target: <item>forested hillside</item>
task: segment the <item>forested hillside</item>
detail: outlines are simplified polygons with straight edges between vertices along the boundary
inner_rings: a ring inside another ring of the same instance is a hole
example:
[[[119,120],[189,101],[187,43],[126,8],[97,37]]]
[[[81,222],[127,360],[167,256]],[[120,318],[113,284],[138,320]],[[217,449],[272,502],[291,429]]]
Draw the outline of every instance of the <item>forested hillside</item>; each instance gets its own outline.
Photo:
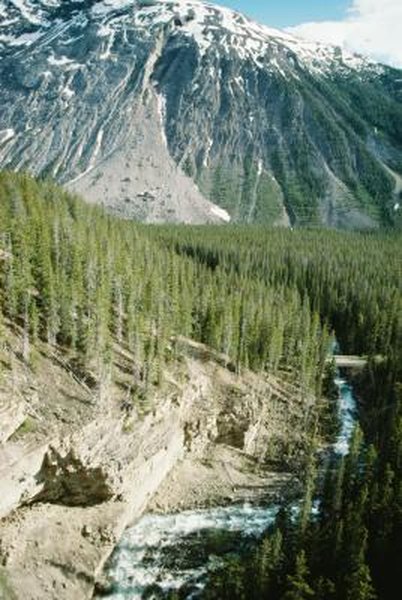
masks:
[[[69,351],[83,366],[95,363],[100,370],[107,364],[113,338],[127,342],[137,358],[133,368],[143,382],[156,381],[161,364],[173,353],[172,336],[183,335],[205,343],[227,354],[240,370],[241,365],[273,371],[283,367],[292,369],[309,386],[320,380],[322,366],[327,352],[330,332],[334,329],[345,351],[390,357],[398,346],[401,323],[400,266],[400,236],[396,234],[363,235],[313,231],[298,232],[242,227],[218,228],[146,227],[105,215],[100,209],[89,206],[50,183],[38,183],[29,177],[5,173],[0,178],[0,222],[2,306],[3,317],[19,323],[25,331],[24,353],[29,361],[29,345],[38,336]]]
[[[368,367],[355,384],[364,402],[361,408],[364,442],[361,432],[356,432],[349,457],[329,468],[324,486],[316,482],[313,450],[309,466],[304,507],[295,522],[284,509],[273,531],[269,531],[257,552],[244,561],[235,561],[205,592],[210,598],[307,598],[368,600],[375,597],[393,598],[391,590],[397,578],[402,519],[401,484],[402,438],[401,427],[402,351],[401,236],[395,233],[366,234],[312,231],[290,231],[241,226],[216,227],[146,226],[114,218],[47,182],[38,182],[27,176],[5,173],[0,175],[0,242],[1,328],[11,327],[21,332],[20,354],[27,365],[34,365],[35,342],[39,339],[58,349],[77,376],[90,383],[113,377],[112,354],[115,342],[130,349],[134,401],[146,397],[150,387],[157,386],[164,364],[180,359],[177,341],[179,335],[199,341],[227,355],[227,366],[239,373],[245,366],[257,372],[284,373],[307,390],[321,394],[333,330],[344,351],[368,356]],[[319,511],[311,514],[312,496],[319,496]]]
[[[156,382],[162,365],[173,353],[172,336],[184,335],[206,343],[226,353],[239,370],[243,364],[256,369],[276,370],[281,366],[291,367],[302,374],[307,386],[317,379],[316,365],[323,365],[328,345],[328,334],[295,285],[267,281],[253,272],[252,265],[242,261],[241,252],[237,267],[229,268],[224,264],[213,268],[202,260],[179,252],[174,240],[178,232],[164,227],[152,230],[107,216],[99,209],[90,207],[50,184],[39,184],[27,177],[6,174],[1,176],[1,246],[2,308],[4,317],[20,324],[25,333],[24,354],[29,362],[29,348],[38,336],[65,349],[83,368],[96,366],[98,374],[108,368],[112,339],[124,340],[137,358],[132,370],[144,386]],[[197,232],[183,230],[183,238],[196,236]],[[205,230],[206,237],[214,238],[217,232]]]

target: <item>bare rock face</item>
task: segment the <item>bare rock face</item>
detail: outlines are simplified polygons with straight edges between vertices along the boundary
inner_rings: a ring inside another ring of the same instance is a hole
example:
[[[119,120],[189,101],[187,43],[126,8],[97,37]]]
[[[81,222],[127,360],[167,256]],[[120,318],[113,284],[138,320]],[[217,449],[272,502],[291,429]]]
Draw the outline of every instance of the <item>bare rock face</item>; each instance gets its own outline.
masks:
[[[42,465],[37,477],[37,483],[42,486],[41,491],[32,498],[31,503],[39,502],[60,504],[66,506],[78,506],[85,507],[103,503],[111,499],[115,493],[112,482],[108,482],[108,473],[100,466],[85,465],[80,458],[75,455],[74,448],[70,448],[64,456],[56,449],[51,446],[44,456]]]
[[[6,391],[0,391],[0,444],[7,441],[12,434],[24,423],[26,416],[25,407],[25,403],[17,398],[14,398],[12,402],[9,395],[10,389]]]
[[[141,101],[137,106],[133,106],[131,131],[122,147],[117,149],[107,160],[102,160],[89,170],[67,184],[70,190],[82,194],[87,201],[101,204],[118,215],[152,223],[169,222],[176,222],[198,224],[230,222],[229,215],[203,196],[191,178],[187,176],[170,155],[161,128],[161,117],[158,111],[158,99],[153,86],[148,84],[148,93],[145,106]]]
[[[89,0],[21,0],[14,2],[0,1],[0,34],[0,167],[29,170],[43,176],[49,176],[123,216],[149,221],[220,222],[237,221],[289,225],[322,224],[345,228],[373,227],[398,220],[402,150],[401,71],[381,66],[336,48],[297,39],[290,34],[259,25],[231,10],[195,0]]]
[[[234,372],[226,357],[190,340],[180,339],[178,343],[183,360],[165,373],[161,387],[156,388],[146,410],[133,406],[125,410],[121,388],[112,384],[105,394],[93,396],[48,356],[44,347],[29,384],[38,394],[25,399],[27,410],[35,416],[35,429],[17,432],[0,446],[0,472],[2,487],[0,502],[0,561],[3,579],[16,598],[31,600],[63,600],[90,598],[105,563],[125,529],[148,508],[167,510],[249,499],[293,489],[295,476],[288,472],[290,465],[295,471],[302,462],[307,439],[304,429],[313,414],[314,398],[302,398],[299,391],[273,377],[262,378],[246,370],[240,376]],[[128,377],[124,364],[117,364],[119,378]],[[53,382],[50,390],[42,379],[42,373]],[[14,376],[25,367],[14,365]]]

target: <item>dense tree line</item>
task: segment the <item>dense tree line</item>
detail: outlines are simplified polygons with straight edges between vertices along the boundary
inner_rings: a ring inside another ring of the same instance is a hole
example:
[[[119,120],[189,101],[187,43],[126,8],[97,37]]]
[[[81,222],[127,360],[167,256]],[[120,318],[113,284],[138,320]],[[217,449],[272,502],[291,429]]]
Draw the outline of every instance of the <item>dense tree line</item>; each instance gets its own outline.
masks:
[[[2,309],[4,317],[18,324],[23,331],[24,342],[22,352],[27,362],[31,345],[38,338],[69,352],[83,368],[95,367],[100,375],[110,359],[113,343],[126,343],[135,358],[132,370],[142,382],[156,383],[163,365],[172,355],[171,339],[178,335],[188,336],[205,343],[227,354],[238,370],[245,366],[258,370],[274,371],[286,367],[308,388],[314,387],[324,367],[329,337],[328,330],[295,285],[277,281],[269,281],[255,273],[248,263],[234,269],[227,269],[225,263],[213,269],[196,256],[176,251],[176,229],[154,230],[106,215],[98,208],[89,206],[49,183],[39,183],[26,176],[3,174],[0,178],[0,229]],[[206,235],[215,236],[215,232],[206,230]]]
[[[235,226],[226,229],[197,227],[190,228],[158,227],[153,230],[154,237],[163,240],[167,247],[174,246],[179,253],[192,257],[216,272],[224,271],[230,274],[243,274],[252,279],[257,278],[276,288],[283,286],[290,289],[296,289],[312,314],[319,314],[321,322],[336,330],[337,336],[344,351],[368,355],[384,354],[389,357],[402,341],[401,252],[401,236],[397,233],[351,233],[323,230],[304,230],[292,231],[280,229],[275,230],[258,227]]]
[[[362,431],[358,428],[353,437],[349,455],[344,459],[337,459],[328,467],[324,483],[316,493],[316,510],[312,511],[311,493],[314,471],[306,485],[306,494],[297,518],[286,506],[280,509],[274,526],[268,530],[254,551],[247,556],[228,559],[224,567],[213,576],[203,596],[209,599],[227,600],[268,598],[272,600],[356,600],[393,599],[400,584],[400,560],[402,548],[402,409],[402,373],[398,371],[399,384],[386,390],[391,393],[390,411],[379,421],[370,425],[376,432],[379,444],[364,444]]]
[[[391,357],[401,340],[400,241],[398,234],[351,234],[327,231],[291,231],[242,226],[223,228],[217,227],[143,226],[111,217],[98,208],[89,206],[50,183],[39,183],[27,176],[5,173],[0,176],[0,261],[1,309],[4,317],[19,324],[24,332],[23,356],[28,360],[30,347],[37,337],[69,351],[84,366],[96,362],[100,370],[109,361],[112,342],[126,343],[135,356],[134,373],[146,381],[156,380],[164,362],[171,357],[171,339],[177,335],[189,336],[227,354],[239,370],[242,366],[274,372],[285,368],[307,387],[321,387],[330,334],[335,329],[344,351]]]

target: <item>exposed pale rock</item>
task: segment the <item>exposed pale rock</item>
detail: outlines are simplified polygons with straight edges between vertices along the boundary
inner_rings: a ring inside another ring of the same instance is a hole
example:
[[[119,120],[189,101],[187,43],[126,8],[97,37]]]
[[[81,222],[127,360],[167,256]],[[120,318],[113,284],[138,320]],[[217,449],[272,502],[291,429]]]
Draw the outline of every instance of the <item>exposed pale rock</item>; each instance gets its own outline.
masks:
[[[27,600],[71,600],[91,597],[96,580],[101,577],[103,566],[125,529],[148,508],[163,510],[225,502],[282,493],[284,487],[292,491],[294,477],[283,472],[276,475],[270,472],[272,460],[281,472],[291,463],[295,469],[302,461],[306,441],[305,432],[294,427],[295,420],[306,424],[314,398],[302,399],[300,391],[273,377],[262,377],[247,371],[237,376],[225,356],[194,342],[181,338],[177,343],[184,361],[166,371],[161,387],[153,391],[152,409],[144,414],[128,413],[121,409],[123,399],[121,388],[112,386],[101,397],[88,398],[88,392],[46,356],[45,349],[33,376],[40,400],[37,410],[37,429],[7,442],[0,455],[0,466],[2,486],[0,533],[0,561],[4,566],[8,583],[18,597]],[[63,406],[63,398],[57,395],[55,382],[62,383],[61,390],[72,388],[79,398],[75,404],[70,393],[64,400],[73,412],[83,405],[79,420],[73,413],[68,424],[60,423],[53,408]],[[46,372],[53,382],[52,393],[41,382],[41,372]],[[120,347],[121,375],[128,377],[123,361],[127,351]],[[41,419],[47,417],[46,428],[41,429]]]

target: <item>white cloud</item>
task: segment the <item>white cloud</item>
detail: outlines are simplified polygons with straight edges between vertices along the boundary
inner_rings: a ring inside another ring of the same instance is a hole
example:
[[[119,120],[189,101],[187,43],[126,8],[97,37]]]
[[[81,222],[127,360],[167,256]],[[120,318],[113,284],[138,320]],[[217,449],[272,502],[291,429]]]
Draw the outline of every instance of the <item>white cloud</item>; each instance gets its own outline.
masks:
[[[352,5],[343,21],[330,21],[305,23],[288,29],[291,33],[310,39],[341,46],[347,50],[364,54],[376,60],[402,68],[402,0],[353,0]]]

